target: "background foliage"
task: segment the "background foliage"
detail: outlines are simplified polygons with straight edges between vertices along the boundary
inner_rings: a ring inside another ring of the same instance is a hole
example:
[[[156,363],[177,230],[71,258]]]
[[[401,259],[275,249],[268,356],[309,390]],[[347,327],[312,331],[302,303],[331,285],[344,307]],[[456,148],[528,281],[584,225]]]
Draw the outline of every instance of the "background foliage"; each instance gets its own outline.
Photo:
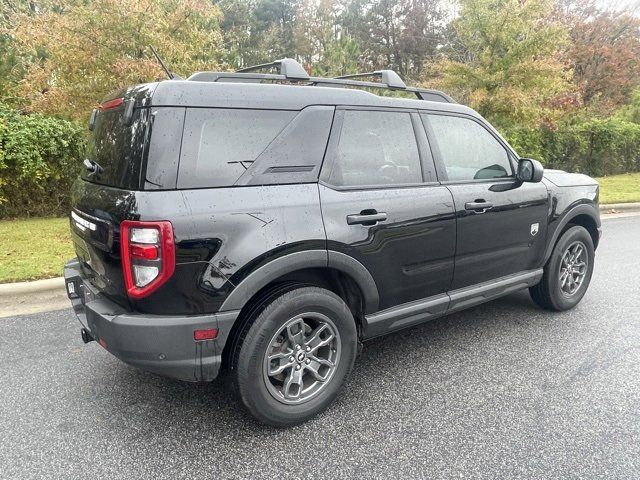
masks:
[[[73,122],[45,116],[40,114],[22,115],[14,110],[0,106],[0,218],[11,217],[54,215],[68,214],[69,209],[69,193],[71,184],[78,171],[79,162],[83,155],[85,138],[83,129]]]
[[[464,47],[464,58],[458,59],[443,56],[431,65],[431,73],[438,85],[462,98],[466,103],[474,105],[480,114],[502,127],[514,125],[525,126],[535,126],[547,117],[553,115],[553,106],[546,101],[569,90],[568,76],[557,54],[559,48],[567,44],[567,32],[561,23],[553,17],[551,0],[529,0],[525,2],[518,0],[466,0],[461,3],[460,15],[452,24],[458,40]]]
[[[548,166],[598,175],[640,170],[640,16],[636,10],[617,8],[617,2],[601,0],[29,0],[3,0],[0,9],[0,217],[66,213],[65,192],[80,163],[88,115],[106,94],[125,85],[162,79],[166,77],[147,47],[155,46],[173,71],[185,77],[198,70],[231,70],[288,56],[298,59],[314,74],[331,76],[387,68],[395,69],[407,82],[445,90],[456,99],[477,109],[507,137],[521,154],[541,159]]]
[[[595,176],[611,175],[620,173],[640,171],[640,124],[612,118],[604,119],[594,119],[573,125],[566,125],[558,130],[544,127],[534,130],[527,128],[514,128],[505,132],[510,144],[523,156],[546,159],[545,167],[585,173]]]
[[[221,49],[221,37],[218,23],[221,11],[212,3],[195,0],[94,0],[61,2],[31,2],[28,10],[14,16],[15,26],[6,30],[20,56],[23,73],[13,92],[28,111],[61,115],[73,118],[86,118],[91,109],[110,90],[163,77],[164,73],[146,47],[152,45],[159,50],[172,67],[180,71],[218,68]]]

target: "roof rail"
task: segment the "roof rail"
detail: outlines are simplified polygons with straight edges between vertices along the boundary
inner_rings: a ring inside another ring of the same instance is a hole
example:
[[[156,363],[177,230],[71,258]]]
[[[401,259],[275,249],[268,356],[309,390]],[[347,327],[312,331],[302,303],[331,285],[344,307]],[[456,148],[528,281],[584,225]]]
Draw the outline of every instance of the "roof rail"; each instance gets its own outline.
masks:
[[[407,86],[397,73],[392,70],[382,70],[366,73],[360,73],[341,76],[333,78],[311,77],[300,63],[290,58],[285,58],[269,63],[261,64],[244,68],[235,72],[197,72],[186,80],[209,82],[228,81],[240,83],[253,83],[265,81],[278,81],[305,82],[309,85],[319,85],[339,87],[360,87],[403,91],[415,94],[421,100],[449,103],[456,103],[449,95],[440,91]],[[380,77],[381,82],[360,81],[355,78],[372,77]],[[277,67],[280,73],[252,73],[260,70],[269,70]]]

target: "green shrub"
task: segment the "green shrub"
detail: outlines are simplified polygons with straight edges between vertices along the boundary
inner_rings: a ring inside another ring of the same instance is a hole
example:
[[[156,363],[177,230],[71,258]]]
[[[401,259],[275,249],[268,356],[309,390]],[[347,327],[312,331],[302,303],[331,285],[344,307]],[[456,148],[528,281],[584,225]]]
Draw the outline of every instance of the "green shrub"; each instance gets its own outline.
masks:
[[[636,89],[633,93],[629,104],[621,108],[616,117],[622,120],[635,123],[640,125],[640,89]]]
[[[0,218],[63,215],[69,212],[69,193],[71,184],[77,175],[85,144],[83,129],[75,123],[57,118],[38,115],[22,115],[16,111],[0,105]]]
[[[554,130],[543,127],[539,129],[514,129],[505,131],[505,136],[520,155],[540,159],[548,168],[555,168],[597,176],[640,171],[640,125],[617,118],[603,119],[594,119],[574,125],[566,124]]]
[[[537,159],[543,159],[547,153],[544,150],[544,133],[541,129],[519,128],[512,128],[502,132],[509,143],[521,156]]]

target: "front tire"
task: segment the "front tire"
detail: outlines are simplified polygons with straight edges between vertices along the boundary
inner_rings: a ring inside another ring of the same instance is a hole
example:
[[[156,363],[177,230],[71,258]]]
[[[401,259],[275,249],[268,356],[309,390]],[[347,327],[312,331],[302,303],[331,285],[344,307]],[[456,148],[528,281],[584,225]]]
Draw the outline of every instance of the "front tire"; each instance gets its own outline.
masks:
[[[564,311],[572,308],[580,302],[588,288],[594,268],[594,250],[593,241],[587,230],[581,226],[572,226],[563,233],[553,250],[552,254],[544,268],[544,273],[540,283],[530,289],[530,294],[533,300],[542,308],[554,311]]]
[[[354,364],[357,348],[357,333],[354,319],[347,305],[335,293],[316,287],[301,287],[290,291],[270,300],[265,307],[245,329],[244,338],[234,354],[235,380],[240,398],[251,414],[263,423],[278,427],[286,427],[304,422],[327,408],[337,395]]]

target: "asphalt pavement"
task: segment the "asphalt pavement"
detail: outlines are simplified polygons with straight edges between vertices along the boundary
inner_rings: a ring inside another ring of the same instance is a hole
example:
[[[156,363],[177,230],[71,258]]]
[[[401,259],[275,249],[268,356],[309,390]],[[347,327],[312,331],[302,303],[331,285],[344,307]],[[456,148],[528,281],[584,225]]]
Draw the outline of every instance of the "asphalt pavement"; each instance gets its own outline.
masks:
[[[523,292],[365,344],[351,378],[337,401],[321,416],[301,426],[283,431],[257,425],[221,383],[199,385],[177,382],[134,369],[112,357],[95,343],[82,345],[78,324],[69,310],[0,319],[0,478],[4,479],[273,478],[640,478],[640,216],[609,219],[603,222],[604,238],[596,256],[596,268],[589,292],[574,310],[559,314],[540,311]]]

